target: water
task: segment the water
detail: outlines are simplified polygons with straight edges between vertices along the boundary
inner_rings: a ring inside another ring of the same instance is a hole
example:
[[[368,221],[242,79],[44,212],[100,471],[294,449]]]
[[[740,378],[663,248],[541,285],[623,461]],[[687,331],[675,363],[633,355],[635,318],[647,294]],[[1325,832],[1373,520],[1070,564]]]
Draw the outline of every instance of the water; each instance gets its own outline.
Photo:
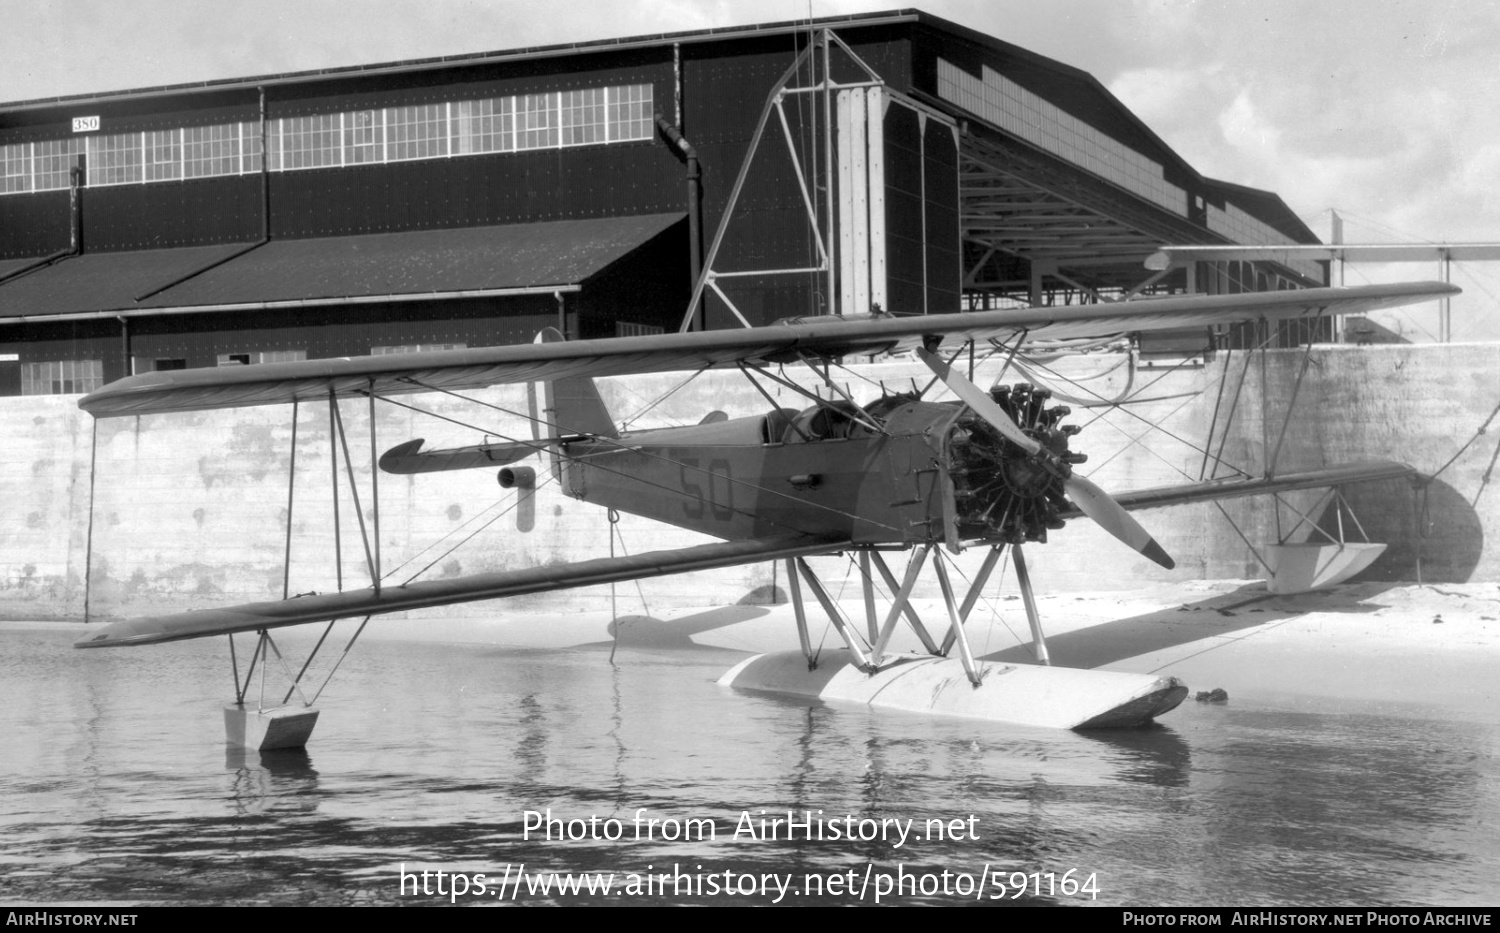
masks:
[[[219,709],[231,688],[222,641],[114,651],[71,651],[76,626],[0,626],[0,839],[0,899],[19,902],[104,901],[152,904],[447,904],[432,873],[422,894],[420,871],[486,873],[491,890],[458,902],[496,904],[494,883],[526,867],[518,899],[526,903],[771,903],[788,882],[781,904],[874,902],[939,904],[986,900],[1017,879],[1027,890],[996,903],[1321,906],[1488,905],[1500,898],[1496,724],[1189,703],[1153,729],[1081,735],[736,695],[713,683],[740,655],[713,649],[622,649],[612,666],[607,646],[545,651],[379,641],[361,644],[333,681],[308,752],[260,756],[225,754]],[[847,839],[767,838],[734,832],[750,820],[822,811],[821,820],[912,820],[919,835],[936,819],[959,838]],[[613,883],[612,894],[527,893],[548,871]],[[568,841],[528,831],[528,810],[581,822]],[[691,818],[703,838],[661,838]],[[648,838],[637,838],[635,816],[662,821]],[[1061,889],[1064,874],[1085,890]]]

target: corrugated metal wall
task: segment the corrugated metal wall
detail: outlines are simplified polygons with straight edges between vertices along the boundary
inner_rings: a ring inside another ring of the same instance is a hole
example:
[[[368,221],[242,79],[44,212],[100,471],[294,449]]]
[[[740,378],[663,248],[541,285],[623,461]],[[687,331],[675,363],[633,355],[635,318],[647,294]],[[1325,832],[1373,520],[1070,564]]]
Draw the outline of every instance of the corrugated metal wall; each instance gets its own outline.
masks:
[[[270,173],[271,233],[278,239],[652,213],[685,209],[681,164],[666,145],[654,140]],[[670,48],[474,69],[336,80],[267,88],[267,119],[434,102],[644,83],[652,84],[655,105],[670,112],[674,89]],[[89,250],[139,249],[256,240],[261,233],[261,178],[256,174],[92,187],[85,192],[84,232]],[[243,90],[218,97],[224,106],[206,109],[194,95],[86,106],[101,117],[101,134],[258,120],[256,92]],[[67,192],[0,196],[0,259],[45,254],[68,246]],[[69,113],[59,109],[46,121],[32,113],[22,127],[15,116],[0,114],[0,143],[69,136]]]
[[[958,211],[958,144],[952,127],[944,121],[928,118],[912,108],[893,103],[885,113],[885,153],[889,306],[885,310],[900,314],[957,312],[960,300],[960,229]]]
[[[12,196],[0,197],[0,258],[17,258],[46,256],[69,247],[71,224],[69,191],[63,190]]]

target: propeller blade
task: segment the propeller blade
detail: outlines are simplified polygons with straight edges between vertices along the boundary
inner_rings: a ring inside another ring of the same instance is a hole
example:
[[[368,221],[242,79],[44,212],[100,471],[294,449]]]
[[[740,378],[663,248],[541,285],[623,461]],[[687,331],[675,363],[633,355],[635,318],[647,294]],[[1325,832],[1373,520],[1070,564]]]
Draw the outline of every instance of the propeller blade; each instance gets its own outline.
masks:
[[[1126,545],[1167,569],[1175,568],[1175,562],[1144,528],[1122,507],[1097,485],[1087,479],[1069,473],[1064,480],[1064,490],[1084,514]],[[1043,452],[1042,444],[1025,433],[1004,410],[989,395],[935,354],[925,348],[916,348],[916,355],[947,387],[984,420],[993,426],[1006,438],[1032,456]]]
[[[956,395],[978,415],[997,429],[1005,438],[1023,449],[1029,455],[1035,455],[1042,449],[1042,445],[1019,428],[1008,414],[989,395],[960,373],[955,373],[950,365],[938,356],[924,348],[918,347],[915,352],[921,361]]]
[[[1174,569],[1175,562],[1154,539],[1125,509],[1093,482],[1081,476],[1073,475],[1064,480],[1064,490],[1082,512],[1108,532],[1139,553],[1167,569]]]

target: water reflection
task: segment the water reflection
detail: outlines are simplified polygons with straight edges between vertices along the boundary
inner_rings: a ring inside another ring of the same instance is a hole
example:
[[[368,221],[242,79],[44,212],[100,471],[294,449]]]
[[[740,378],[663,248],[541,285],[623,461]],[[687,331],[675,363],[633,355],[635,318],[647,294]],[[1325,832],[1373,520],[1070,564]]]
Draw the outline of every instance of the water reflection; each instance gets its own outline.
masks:
[[[1497,803],[1496,729],[1483,725],[1188,704],[1155,728],[1117,732],[1059,733],[734,694],[713,682],[737,657],[709,649],[621,648],[612,665],[608,646],[553,652],[371,642],[342,668],[309,751],[225,754],[218,711],[229,684],[215,646],[192,643],[156,651],[72,652],[70,630],[0,628],[0,704],[13,745],[0,767],[0,888],[13,900],[116,900],[176,903],[390,903],[399,901],[402,866],[502,874],[525,863],[530,872],[775,873],[828,878],[846,872],[979,873],[983,870],[1093,874],[1106,904],[1483,904],[1495,900],[1498,845],[1484,825]],[[913,821],[905,838],[889,833],[834,839],[757,828],[788,817],[828,827],[844,819]],[[564,820],[618,820],[620,838],[552,838],[528,829],[528,810]],[[746,902],[744,896],[669,892],[641,898],[656,903]],[[849,896],[797,894],[786,902],[852,903]],[[590,901],[590,896],[526,895],[534,903]],[[954,897],[930,893],[900,900],[950,903]]]
[[[225,768],[231,775],[230,798],[235,804],[234,813],[239,816],[294,812],[311,813],[318,806],[318,772],[313,768],[310,754],[304,749],[263,751],[225,746]]]

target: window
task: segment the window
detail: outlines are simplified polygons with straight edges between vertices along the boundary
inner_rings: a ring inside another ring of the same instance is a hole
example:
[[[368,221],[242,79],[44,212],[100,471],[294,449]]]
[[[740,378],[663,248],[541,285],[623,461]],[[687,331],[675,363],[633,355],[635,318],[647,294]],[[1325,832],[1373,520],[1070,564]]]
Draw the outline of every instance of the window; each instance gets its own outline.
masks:
[[[237,174],[241,172],[240,159],[240,123],[226,125],[191,127],[183,129],[183,177],[192,178]]]
[[[183,370],[187,368],[187,361],[183,358],[154,358],[152,369],[155,371],[164,371]]]
[[[580,145],[607,142],[605,88],[563,92],[560,96],[561,102],[562,145]]]
[[[616,321],[616,336],[623,337],[632,337],[664,334],[664,329],[660,326],[641,324],[633,322]]]
[[[262,170],[263,152],[274,172],[571,146],[596,145],[654,138],[652,84],[636,84],[289,117],[268,121],[264,141],[259,120],[0,145],[0,195],[66,189],[75,157],[87,152],[88,185],[105,186],[254,173]]]
[[[77,137],[64,140],[50,140],[33,143],[34,191],[65,189],[70,186],[70,170],[75,163],[76,156],[85,152],[87,137]]]
[[[307,359],[305,350],[280,350],[276,351],[261,351],[241,353],[219,354],[217,358],[217,366],[247,365],[284,362],[303,360]]]
[[[30,142],[0,146],[0,193],[8,193],[23,192],[31,190],[32,159]]]
[[[509,152],[514,150],[514,103],[512,98],[504,98],[455,102],[452,106],[453,121],[452,136],[452,150],[454,155],[481,153]]]
[[[609,141],[648,140],[654,136],[654,122],[652,88],[651,84],[642,84],[609,88]]]
[[[341,124],[340,114],[323,114],[279,120],[280,170],[293,170],[342,165]],[[273,170],[278,166],[273,161]]]
[[[447,155],[447,121],[445,104],[433,104],[407,107],[393,108],[386,111],[388,121],[386,158],[391,161],[433,158]]]
[[[265,125],[266,129],[265,148],[265,155],[269,162],[269,171],[278,172],[283,170],[281,120],[268,120]]]
[[[108,185],[138,183],[143,180],[142,169],[142,133],[131,133],[106,136],[87,137],[88,161],[88,184],[93,185]]]
[[[392,346],[372,346],[370,355],[386,355],[419,352],[466,349],[467,343],[432,343],[428,344],[396,345]]]
[[[558,143],[556,101],[557,95],[549,93],[516,97],[516,150],[557,147]]]
[[[151,131],[144,134],[145,181],[155,181],[177,179],[182,178],[181,143],[181,130],[174,129],[163,131]]]
[[[103,386],[102,360],[79,360],[30,363],[24,363],[21,367],[21,395],[78,394],[95,391]]]
[[[366,110],[344,114],[344,165],[384,162],[383,116],[385,112],[381,110]]]
[[[305,360],[307,355],[305,350],[280,350],[278,351],[262,351],[253,355],[255,362],[264,363],[273,363]]]
[[[237,123],[240,142],[241,164],[240,173],[256,173],[262,171],[262,137],[260,121]]]

